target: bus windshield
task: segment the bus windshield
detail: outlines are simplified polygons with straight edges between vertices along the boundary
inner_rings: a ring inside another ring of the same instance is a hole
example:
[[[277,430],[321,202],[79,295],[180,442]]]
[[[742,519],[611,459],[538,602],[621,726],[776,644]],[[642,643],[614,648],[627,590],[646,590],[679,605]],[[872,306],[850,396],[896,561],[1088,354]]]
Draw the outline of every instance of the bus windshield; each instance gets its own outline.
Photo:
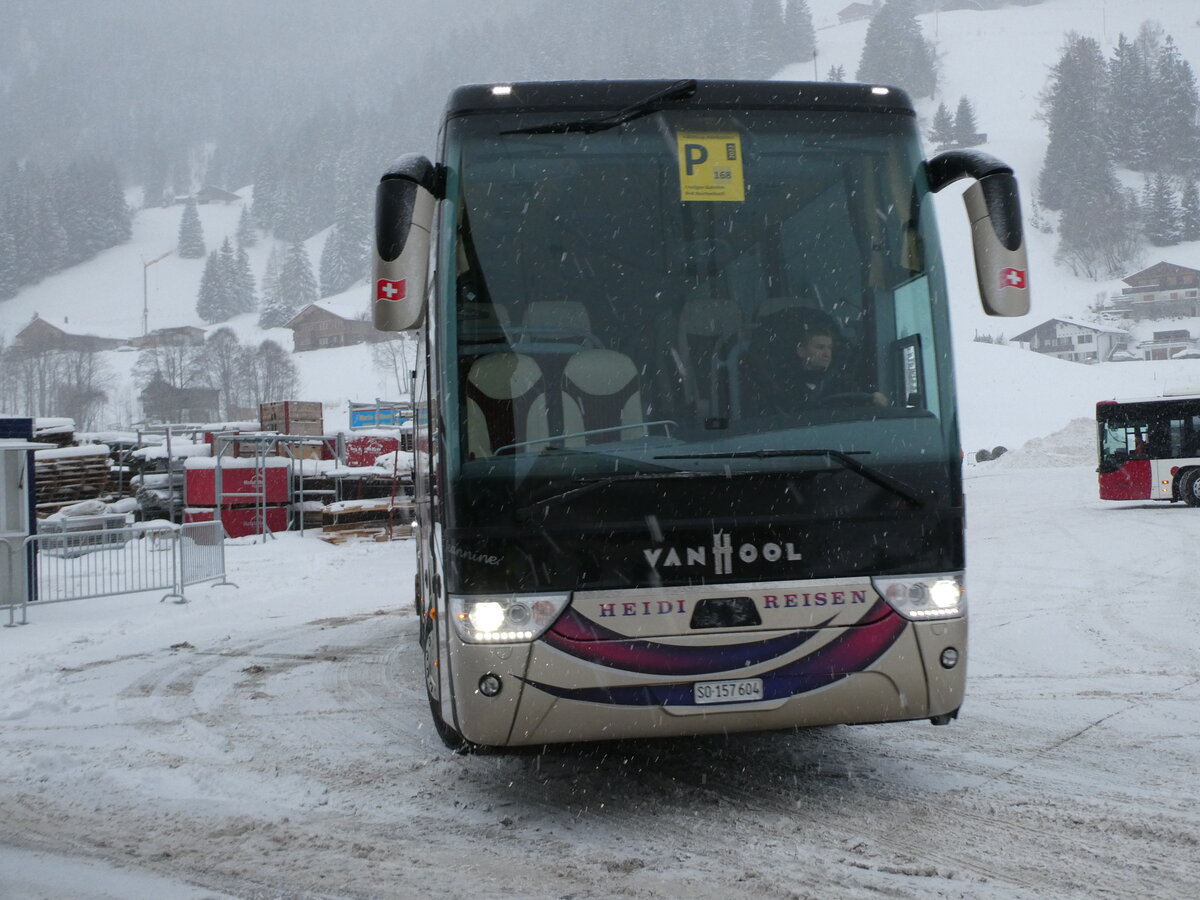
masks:
[[[447,201],[442,212],[438,327],[448,337],[438,350],[438,387],[458,419],[445,422],[439,449],[451,531],[494,541],[536,534],[549,540],[600,528],[610,538],[629,531],[652,543],[674,527],[779,529],[838,517],[841,522],[927,514],[958,503],[958,446],[943,275],[914,118],[896,113],[741,108],[734,110],[663,110],[601,129],[564,129],[562,112],[468,114],[449,120],[446,131]],[[862,570],[898,565],[907,547],[863,549]],[[662,576],[581,572],[572,568],[575,586]],[[850,550],[839,559],[839,572],[856,566]],[[948,561],[928,559],[931,571]]]

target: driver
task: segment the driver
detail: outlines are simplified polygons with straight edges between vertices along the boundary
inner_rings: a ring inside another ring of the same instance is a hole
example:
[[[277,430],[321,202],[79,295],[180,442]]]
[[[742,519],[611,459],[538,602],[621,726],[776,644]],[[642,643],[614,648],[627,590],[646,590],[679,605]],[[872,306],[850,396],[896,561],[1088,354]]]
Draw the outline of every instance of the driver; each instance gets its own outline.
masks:
[[[806,407],[820,404],[823,399],[849,393],[861,393],[846,384],[841,367],[833,365],[837,337],[835,327],[827,315],[816,310],[805,308],[780,311],[760,320],[741,359],[743,375],[740,391],[744,413],[752,416],[761,415],[793,414]],[[885,395],[877,392],[862,393],[863,399],[879,406],[888,406],[889,402]]]
[[[834,340],[832,329],[815,323],[802,331],[796,346],[796,352],[801,364],[798,382],[799,396],[798,401],[803,404],[819,401],[821,397],[845,391],[845,387],[839,387],[829,371],[833,360]],[[869,392],[872,404],[879,406],[889,406],[889,401],[881,392]]]

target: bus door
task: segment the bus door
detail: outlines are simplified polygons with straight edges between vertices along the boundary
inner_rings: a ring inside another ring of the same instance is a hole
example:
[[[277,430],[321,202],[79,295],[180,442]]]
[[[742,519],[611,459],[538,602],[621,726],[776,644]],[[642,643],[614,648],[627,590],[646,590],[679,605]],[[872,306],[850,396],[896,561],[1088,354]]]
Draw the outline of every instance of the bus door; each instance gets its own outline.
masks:
[[[1106,422],[1101,425],[1100,444],[1099,486],[1100,498],[1106,500],[1129,500],[1148,499],[1151,495],[1152,470],[1145,424],[1122,422]]]

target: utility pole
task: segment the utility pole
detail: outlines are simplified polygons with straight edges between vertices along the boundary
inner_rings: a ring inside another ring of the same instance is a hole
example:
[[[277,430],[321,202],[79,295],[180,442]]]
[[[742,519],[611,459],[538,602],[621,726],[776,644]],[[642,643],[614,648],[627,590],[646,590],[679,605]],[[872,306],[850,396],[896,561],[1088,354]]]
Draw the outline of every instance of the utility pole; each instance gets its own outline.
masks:
[[[148,268],[173,253],[175,248],[172,248],[154,259],[147,261],[143,258],[143,293],[142,334],[144,338],[148,333]]]

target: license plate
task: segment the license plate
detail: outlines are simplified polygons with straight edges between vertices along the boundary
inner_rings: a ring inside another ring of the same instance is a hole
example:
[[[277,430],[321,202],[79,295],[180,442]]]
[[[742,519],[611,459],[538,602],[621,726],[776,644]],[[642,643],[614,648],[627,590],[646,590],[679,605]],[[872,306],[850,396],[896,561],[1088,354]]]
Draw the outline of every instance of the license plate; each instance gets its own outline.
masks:
[[[694,683],[694,703],[699,704],[711,704],[759,701],[763,700],[763,684],[760,678]]]

